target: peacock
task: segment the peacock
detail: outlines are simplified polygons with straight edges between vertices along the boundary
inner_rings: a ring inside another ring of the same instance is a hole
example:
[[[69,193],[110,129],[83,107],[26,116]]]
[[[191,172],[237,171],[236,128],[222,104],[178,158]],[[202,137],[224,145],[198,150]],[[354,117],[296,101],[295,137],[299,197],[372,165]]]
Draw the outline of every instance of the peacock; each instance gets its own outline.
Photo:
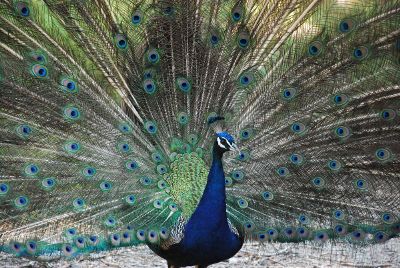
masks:
[[[64,257],[68,260],[90,253],[144,244],[167,261],[168,267],[198,266],[203,267],[228,259],[236,254],[244,243],[310,243],[321,248],[326,241],[351,244],[356,248],[400,236],[400,0],[186,0],[0,0],[0,251],[28,258]]]

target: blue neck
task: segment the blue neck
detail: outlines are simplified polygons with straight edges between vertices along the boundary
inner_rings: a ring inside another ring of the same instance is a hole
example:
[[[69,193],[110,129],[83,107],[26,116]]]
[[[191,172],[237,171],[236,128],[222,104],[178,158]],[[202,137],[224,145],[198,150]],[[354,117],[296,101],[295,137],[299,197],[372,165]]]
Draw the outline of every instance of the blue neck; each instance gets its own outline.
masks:
[[[213,154],[213,159],[211,167],[209,172],[206,186],[201,199],[195,211],[192,216],[190,222],[195,220],[203,224],[209,228],[214,225],[220,225],[224,223],[227,225],[226,205],[225,178],[222,161],[223,152],[219,151],[216,145],[214,145]]]
[[[222,161],[222,156],[224,152],[216,143],[213,149],[213,161],[210,169],[206,186],[201,199],[196,209],[185,226],[183,240],[169,251],[171,252],[166,253],[165,258],[170,259],[172,263],[176,263],[180,266],[203,264],[210,264],[230,258],[239,251],[243,243],[243,239],[234,234],[229,227],[227,218],[226,207],[225,178]]]
[[[216,232],[219,233],[223,233],[230,232],[227,220],[226,209],[225,179],[222,161],[223,152],[218,150],[218,146],[214,145],[213,154],[213,161],[210,169],[206,186],[201,199],[195,211],[192,215],[187,224],[185,230],[185,243],[197,243],[203,239],[209,239],[209,236]]]

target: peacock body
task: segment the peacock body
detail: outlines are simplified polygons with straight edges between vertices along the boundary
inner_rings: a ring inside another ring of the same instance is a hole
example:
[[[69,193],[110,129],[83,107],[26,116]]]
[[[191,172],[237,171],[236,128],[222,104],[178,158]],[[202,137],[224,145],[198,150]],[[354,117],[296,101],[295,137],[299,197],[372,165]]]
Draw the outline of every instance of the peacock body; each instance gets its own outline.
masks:
[[[376,0],[242,0],[147,0],[137,1],[117,0],[77,1],[39,0],[25,1],[1,0],[0,8],[0,251],[31,258],[62,256],[70,258],[83,254],[145,244],[175,267],[193,265],[206,266],[229,258],[239,251],[245,241],[322,244],[328,240],[354,244],[355,247],[384,242],[400,234],[400,161],[399,109],[400,101],[400,2]]]

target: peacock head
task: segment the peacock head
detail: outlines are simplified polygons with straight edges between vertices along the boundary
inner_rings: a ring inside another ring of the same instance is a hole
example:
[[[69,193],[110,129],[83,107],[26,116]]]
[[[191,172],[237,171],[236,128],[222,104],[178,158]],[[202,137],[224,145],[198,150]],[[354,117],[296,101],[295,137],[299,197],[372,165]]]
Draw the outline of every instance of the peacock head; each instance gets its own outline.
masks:
[[[228,133],[224,131],[222,132],[217,132],[216,135],[216,144],[217,148],[216,149],[221,153],[223,153],[229,151],[235,151],[233,150],[240,151],[235,143],[234,138]]]

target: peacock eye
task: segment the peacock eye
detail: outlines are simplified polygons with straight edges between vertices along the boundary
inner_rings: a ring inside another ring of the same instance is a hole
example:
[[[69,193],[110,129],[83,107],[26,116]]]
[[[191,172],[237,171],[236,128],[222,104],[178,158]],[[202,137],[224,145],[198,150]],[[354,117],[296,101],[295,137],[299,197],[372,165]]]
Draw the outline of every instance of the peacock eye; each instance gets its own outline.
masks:
[[[385,233],[381,231],[377,231],[379,232],[375,233],[374,238],[375,241],[379,243],[385,242],[388,238],[388,235]]]
[[[41,185],[44,190],[49,191],[53,189],[54,189],[54,187],[56,183],[55,179],[53,178],[46,178],[41,181]]]
[[[104,192],[108,191],[112,189],[112,185],[111,183],[107,181],[104,181],[100,183],[100,187],[103,192]]]
[[[185,125],[188,123],[189,119],[189,118],[188,114],[184,112],[180,112],[177,116],[177,121],[180,123],[178,124]]]
[[[284,100],[291,100],[295,97],[297,93],[297,89],[295,88],[285,88],[282,92],[282,96]]]
[[[67,105],[69,106],[64,107],[63,112],[64,118],[71,122],[80,119],[81,115],[81,114],[78,108],[71,105]]]
[[[355,25],[355,22],[351,19],[346,19],[342,20],[339,24],[339,31],[343,33],[347,33],[353,30]]]
[[[29,164],[25,166],[24,171],[25,175],[28,176],[34,176],[38,175],[38,174],[40,171],[40,169],[38,165],[31,163],[33,164]]]
[[[339,161],[335,160],[330,160],[328,163],[328,168],[333,171],[338,171],[340,170],[342,165],[341,164]]]
[[[144,90],[147,94],[151,94],[155,93],[156,89],[157,88],[154,80],[152,79],[148,79],[144,80],[143,84],[143,88]]]
[[[48,74],[47,68],[43,65],[39,64],[34,64],[31,69],[31,73],[37,78],[46,78]]]
[[[173,7],[171,6],[165,6],[162,11],[163,11],[163,14],[167,16],[171,16],[173,15],[175,11]]]
[[[157,64],[159,62],[160,58],[160,56],[157,50],[155,49],[150,49],[147,53],[147,61],[151,64]]]
[[[248,47],[250,44],[250,36],[248,32],[243,32],[239,33],[237,38],[237,42],[240,48],[244,49]]]
[[[141,23],[142,19],[142,15],[141,11],[138,10],[134,12],[132,16],[132,24],[137,25],[139,25]]]
[[[180,90],[185,93],[189,92],[191,89],[191,84],[188,79],[181,77],[176,79],[176,87]]]
[[[345,126],[340,126],[336,128],[335,128],[334,132],[336,136],[342,140],[344,140],[348,138],[351,134],[351,132],[350,128],[349,128]]]
[[[127,47],[127,39],[125,35],[123,34],[117,34],[115,37],[115,42],[116,46],[120,49],[126,49]]]
[[[32,129],[29,125],[23,124],[25,125],[21,125],[16,128],[16,131],[19,137],[20,135],[20,137],[25,139],[27,138],[31,135],[32,131]]]
[[[81,198],[78,198],[74,199],[73,203],[73,207],[78,210],[80,210],[84,208],[85,206],[85,201]]]
[[[308,51],[309,55],[314,57],[320,55],[322,51],[323,47],[323,45],[322,43],[318,41],[313,41],[315,42],[310,43],[308,47]]]
[[[384,162],[390,160],[392,155],[390,151],[388,149],[384,148],[379,148],[381,149],[377,149],[375,153],[376,158],[380,161]]]
[[[29,201],[28,197],[24,196],[19,196],[14,199],[14,204],[18,209],[22,209],[27,207],[29,203]]]
[[[337,94],[333,96],[333,101],[336,106],[342,106],[348,103],[349,101],[349,97],[347,95],[343,94]]]
[[[155,122],[151,121],[146,121],[148,122],[145,122],[144,126],[146,130],[149,134],[155,134],[157,131],[157,126]]]
[[[64,92],[73,93],[74,93],[78,92],[78,88],[77,84],[74,80],[67,78],[65,78],[61,80],[61,87]]]
[[[8,184],[4,183],[0,183],[0,196],[4,196],[5,195],[9,192],[10,188],[10,186]]]
[[[369,54],[369,50],[368,48],[364,46],[359,46],[361,47],[358,47],[353,50],[353,54],[354,58],[358,60],[362,60],[366,58]]]
[[[303,123],[299,122],[296,122],[292,124],[291,127],[292,132],[296,133],[297,134],[302,134],[306,132],[306,127]]]
[[[381,118],[385,120],[393,120],[396,116],[396,111],[395,111],[392,109],[385,109],[380,112],[380,114]]]
[[[30,9],[27,3],[23,2],[17,2],[15,5],[15,9],[18,14],[23,17],[28,17],[30,14]]]
[[[93,177],[96,173],[97,172],[96,169],[90,166],[85,167],[82,171],[83,175],[87,178],[89,178]]]

